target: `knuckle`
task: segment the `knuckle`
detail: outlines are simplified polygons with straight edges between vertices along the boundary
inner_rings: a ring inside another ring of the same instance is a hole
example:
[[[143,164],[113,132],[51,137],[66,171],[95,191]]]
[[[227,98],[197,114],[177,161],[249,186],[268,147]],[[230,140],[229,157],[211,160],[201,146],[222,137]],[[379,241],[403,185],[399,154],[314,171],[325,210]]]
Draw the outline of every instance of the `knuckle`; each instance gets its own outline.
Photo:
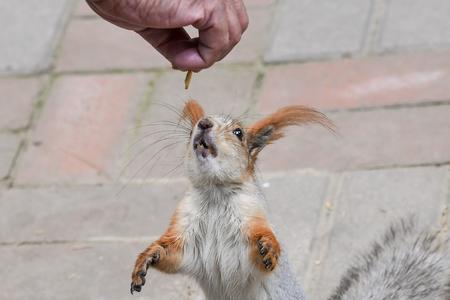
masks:
[[[246,31],[248,28],[249,24],[249,20],[248,16],[245,16],[245,17],[242,22],[241,27],[242,25],[242,32]]]
[[[230,36],[230,43],[233,47],[234,46],[239,43],[241,39],[241,35],[239,34],[234,34]]]

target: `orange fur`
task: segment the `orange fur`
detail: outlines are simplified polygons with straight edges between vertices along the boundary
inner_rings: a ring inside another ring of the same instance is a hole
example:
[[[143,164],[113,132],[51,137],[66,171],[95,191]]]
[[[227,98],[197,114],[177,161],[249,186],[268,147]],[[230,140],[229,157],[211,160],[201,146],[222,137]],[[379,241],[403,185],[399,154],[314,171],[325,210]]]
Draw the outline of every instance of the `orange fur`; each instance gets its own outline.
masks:
[[[157,253],[159,254],[159,261],[151,266],[161,271],[167,273],[177,273],[182,257],[182,253],[183,241],[178,229],[177,213],[175,213],[167,230],[158,240],[154,242],[138,255],[132,275],[132,282],[137,285],[143,285],[143,280],[140,275],[141,272],[147,270],[147,263],[150,258]]]
[[[256,122],[247,129],[247,138],[249,150],[249,172],[253,173],[256,160],[259,153],[265,146],[284,136],[283,129],[288,126],[299,125],[313,123],[319,124],[334,132],[334,124],[322,113],[311,108],[303,106],[287,106],[278,110],[274,113]],[[253,149],[252,150],[251,141],[259,137],[257,136],[265,133],[266,132],[270,132],[270,134],[265,136],[266,138],[263,144]]]
[[[248,130],[248,135],[253,136],[268,126],[273,126],[275,130],[274,131],[270,138],[269,143],[283,137],[283,132],[281,131],[284,127],[303,124],[316,123],[321,125],[333,131],[334,125],[324,114],[311,108],[303,106],[287,106],[278,110],[274,113],[254,123]]]
[[[251,251],[250,254],[251,258],[259,269],[264,272],[268,272],[273,270],[277,265],[281,250],[280,245],[273,232],[267,222],[266,218],[262,216],[257,216],[248,224],[248,235],[251,247]],[[266,253],[260,254],[260,246],[263,246]],[[265,264],[266,260],[270,261],[270,267]]]
[[[191,124],[191,126],[194,126],[205,114],[203,109],[199,103],[195,100],[190,100],[185,103],[185,105],[182,114],[182,118],[188,120]]]

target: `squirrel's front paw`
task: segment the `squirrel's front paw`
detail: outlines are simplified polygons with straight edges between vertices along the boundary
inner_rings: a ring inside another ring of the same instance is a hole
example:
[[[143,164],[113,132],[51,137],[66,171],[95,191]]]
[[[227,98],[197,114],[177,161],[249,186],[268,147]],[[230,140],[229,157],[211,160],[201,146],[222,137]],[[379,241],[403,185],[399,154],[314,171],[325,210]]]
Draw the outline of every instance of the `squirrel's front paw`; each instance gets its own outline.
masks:
[[[159,263],[161,254],[161,249],[157,248],[149,254],[145,253],[141,253],[136,261],[132,276],[131,288],[129,289],[132,295],[134,291],[141,292],[142,287],[145,283],[145,277],[147,273],[148,268],[155,265]]]
[[[272,271],[276,267],[280,253],[280,247],[277,241],[272,239],[269,237],[262,237],[257,241],[256,245],[259,256],[257,259],[257,263],[260,269],[264,271]]]

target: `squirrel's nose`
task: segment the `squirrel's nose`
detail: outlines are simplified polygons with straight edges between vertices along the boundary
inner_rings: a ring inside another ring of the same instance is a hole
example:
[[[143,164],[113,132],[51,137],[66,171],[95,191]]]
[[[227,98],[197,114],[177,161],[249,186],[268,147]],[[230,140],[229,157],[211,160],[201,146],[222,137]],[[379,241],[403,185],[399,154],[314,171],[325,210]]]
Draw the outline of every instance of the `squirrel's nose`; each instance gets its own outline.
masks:
[[[206,118],[204,119],[202,119],[198,124],[198,128],[202,130],[206,130],[213,127],[213,122]]]

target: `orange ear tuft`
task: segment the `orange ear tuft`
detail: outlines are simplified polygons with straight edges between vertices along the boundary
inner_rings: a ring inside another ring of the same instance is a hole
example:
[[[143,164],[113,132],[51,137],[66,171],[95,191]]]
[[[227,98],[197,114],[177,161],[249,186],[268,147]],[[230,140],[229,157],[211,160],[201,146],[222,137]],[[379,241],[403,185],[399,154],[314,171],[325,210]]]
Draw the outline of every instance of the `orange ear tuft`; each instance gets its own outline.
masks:
[[[251,158],[251,166],[255,162],[258,154],[265,146],[284,136],[283,129],[288,126],[314,123],[319,124],[334,132],[334,124],[322,113],[308,107],[302,106],[288,106],[280,109],[274,113],[258,121],[249,127],[247,131],[248,135],[248,144],[249,154]]]
[[[194,126],[205,114],[203,109],[199,103],[195,100],[190,100],[185,103],[185,105],[182,114],[182,118],[188,120],[191,124],[191,126]]]

